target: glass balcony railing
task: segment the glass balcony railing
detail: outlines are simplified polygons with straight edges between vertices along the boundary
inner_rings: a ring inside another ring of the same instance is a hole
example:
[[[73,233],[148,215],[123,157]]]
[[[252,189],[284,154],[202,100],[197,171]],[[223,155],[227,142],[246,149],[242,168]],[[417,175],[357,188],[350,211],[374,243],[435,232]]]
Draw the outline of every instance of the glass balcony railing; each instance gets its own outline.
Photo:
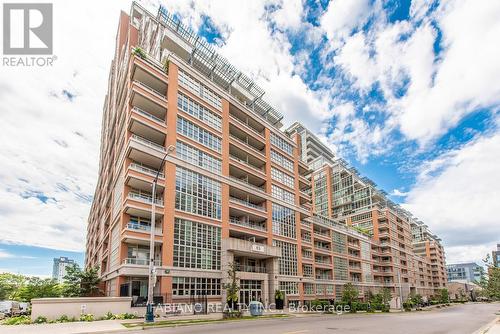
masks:
[[[138,107],[133,107],[132,110],[145,117],[157,122],[164,124],[165,122],[165,120],[151,114]]]
[[[127,228],[130,229],[134,230],[150,232],[151,230],[151,226],[149,225],[140,224],[135,222],[130,222],[127,224]],[[156,227],[158,228],[155,228],[155,234],[160,234],[162,233],[162,229],[160,227]]]
[[[263,206],[254,204],[250,202],[234,197],[230,196],[230,201],[238,203],[243,205],[249,207],[262,211],[266,211],[266,210]]]
[[[131,138],[147,146],[160,151],[163,152],[165,152],[165,147],[161,145],[149,140],[135,134],[132,134]]]
[[[130,166],[130,168],[136,170],[152,176],[156,176],[158,172],[159,179],[160,178],[164,178],[164,174],[163,172],[159,172],[156,170],[142,165],[137,163],[131,163]]]
[[[129,192],[128,197],[132,199],[147,203],[152,203],[152,197],[145,194],[134,192]],[[156,199],[155,202],[158,206],[159,205],[163,206],[164,204],[163,200],[159,199]]]
[[[236,270],[239,271],[245,272],[260,273],[266,273],[267,271],[266,267],[262,266],[254,266],[238,264],[236,266]]]
[[[134,83],[137,84],[146,90],[147,90],[152,93],[156,95],[159,95],[161,98],[166,99],[166,97],[165,93],[163,93],[143,83],[139,81],[135,80]]]
[[[240,219],[236,217],[230,217],[230,223],[233,224],[242,226],[246,227],[263,231],[266,231],[266,229],[265,225],[245,220]]]
[[[123,260],[123,264],[136,265],[144,266],[148,266],[149,264],[149,259],[130,258],[126,258]],[[155,260],[154,262],[154,266],[161,266],[161,261],[159,260]]]

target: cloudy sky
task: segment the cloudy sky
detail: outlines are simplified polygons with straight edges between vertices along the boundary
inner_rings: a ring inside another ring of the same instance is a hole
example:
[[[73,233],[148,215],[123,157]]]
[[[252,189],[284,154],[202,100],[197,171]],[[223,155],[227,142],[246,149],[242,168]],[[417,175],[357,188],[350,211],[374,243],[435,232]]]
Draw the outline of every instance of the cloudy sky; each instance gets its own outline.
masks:
[[[268,98],[285,116],[286,125],[298,119],[312,129],[334,150],[390,194],[392,199],[410,210],[442,237],[449,262],[479,261],[500,242],[500,220],[496,214],[500,204],[500,23],[500,2],[488,0],[399,1],[365,0],[303,1],[299,0],[207,1],[170,0],[162,2],[168,9],[219,49],[222,54],[260,83]],[[0,198],[0,270],[42,275],[51,274],[51,257],[65,255],[82,261],[87,217],[97,178],[101,114],[120,9],[129,12],[130,1],[54,1],[54,54],[58,57],[52,68],[0,68]],[[162,1],[138,1],[154,12]]]

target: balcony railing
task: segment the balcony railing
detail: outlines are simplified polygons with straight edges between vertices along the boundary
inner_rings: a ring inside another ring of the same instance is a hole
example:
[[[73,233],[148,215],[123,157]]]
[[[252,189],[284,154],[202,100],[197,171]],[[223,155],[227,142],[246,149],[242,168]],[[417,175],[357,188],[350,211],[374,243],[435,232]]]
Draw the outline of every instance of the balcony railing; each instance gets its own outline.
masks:
[[[142,137],[135,134],[132,134],[131,138],[141,143],[154,149],[158,150],[162,152],[165,152],[165,147],[161,145]]]
[[[163,125],[165,124],[165,120],[151,114],[138,107],[133,107],[132,110],[140,114],[145,117],[162,124]]]
[[[130,222],[127,224],[127,228],[130,229],[149,232],[151,231],[151,226],[149,225],[139,224],[134,222]],[[155,234],[160,234],[162,233],[162,229],[158,227],[156,228],[155,229]]]
[[[265,155],[265,154],[253,146],[251,145],[247,142],[231,134],[230,133],[230,138],[234,139],[239,142],[241,143],[255,152],[263,156]]]
[[[149,196],[144,194],[133,192],[129,192],[128,197],[135,200],[141,201],[147,203],[152,203],[152,196]],[[155,202],[157,204],[163,206],[164,204],[163,200],[159,199],[156,199]]]
[[[159,172],[156,170],[136,163],[131,163],[130,166],[130,168],[144,173],[152,176],[156,176],[157,174],[158,173],[158,177],[160,178],[164,178],[164,174],[163,172]]]
[[[263,231],[266,231],[266,227],[260,224],[245,220],[242,220],[235,217],[230,217],[230,223],[233,224],[242,226],[246,227]]]
[[[248,186],[260,191],[265,191],[265,189],[261,187],[254,185],[243,179],[240,179],[236,177],[230,175],[229,177],[234,180],[239,181],[245,183],[245,185],[249,185]]]
[[[266,267],[262,266],[254,266],[238,264],[237,266],[236,264],[236,270],[239,271],[243,272],[262,273],[267,273],[267,271]]]
[[[260,168],[253,165],[244,160],[237,157],[231,154],[230,153],[230,158],[235,160],[253,169],[262,173],[264,173],[264,171]]]
[[[139,81],[136,80],[133,82],[139,85],[143,88],[149,91],[154,94],[159,95],[161,98],[166,99],[166,95],[151,87]]]
[[[243,205],[249,207],[256,209],[260,211],[266,211],[266,210],[263,206],[254,204],[250,202],[234,197],[230,196],[230,201],[238,203]]]
[[[130,258],[126,258],[123,260],[123,264],[146,266],[150,265],[149,264],[149,259],[144,259]],[[154,266],[161,266],[161,260],[155,260],[154,262]]]
[[[259,132],[251,126],[245,123],[236,117],[237,116],[230,115],[230,119],[243,126],[246,128],[250,129],[253,133],[259,136],[259,138],[264,139],[264,136]]]

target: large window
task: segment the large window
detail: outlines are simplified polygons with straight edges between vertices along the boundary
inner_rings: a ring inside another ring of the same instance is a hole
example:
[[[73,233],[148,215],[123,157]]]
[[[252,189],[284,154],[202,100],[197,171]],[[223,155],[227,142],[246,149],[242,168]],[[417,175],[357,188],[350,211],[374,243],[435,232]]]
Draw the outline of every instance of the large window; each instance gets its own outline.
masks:
[[[221,98],[217,94],[194,78],[185,72],[179,69],[179,74],[178,79],[181,86],[189,90],[195,94],[200,97],[213,106],[220,110],[222,109],[222,105]]]
[[[222,122],[220,116],[199,104],[192,99],[181,93],[178,93],[178,108],[188,114],[200,120],[210,126],[221,132],[222,126]]]
[[[286,173],[274,167],[271,167],[271,176],[273,180],[280,182],[287,186],[293,189],[295,185],[294,178]]]
[[[296,230],[295,213],[292,209],[281,206],[277,204],[273,203],[272,206],[272,221],[273,233],[279,235],[292,238],[296,238]]]
[[[315,210],[318,215],[328,216],[328,199],[327,178],[326,174],[323,170],[321,172],[313,176],[314,188],[314,200]]]
[[[221,187],[220,183],[198,173],[179,167],[176,168],[176,200],[175,205],[176,209],[195,214],[217,219],[221,219]]]
[[[174,267],[220,270],[221,264],[221,228],[214,226],[182,219],[176,218],[174,226]]]
[[[177,121],[177,133],[181,134],[196,141],[205,146],[217,152],[221,153],[221,139],[208,131],[199,127],[191,122],[183,118],[178,116]]]
[[[297,264],[297,246],[298,245],[278,240],[273,240],[273,246],[281,248],[282,253],[279,259],[279,275],[285,275],[296,276],[298,271]]]
[[[173,277],[172,287],[172,291],[173,295],[180,296],[200,296],[204,295],[213,296],[221,296],[221,284],[220,279],[216,278],[189,277]]]
[[[273,197],[284,201],[291,204],[294,204],[295,200],[294,199],[294,194],[282,188],[275,185],[272,185],[272,195]]]
[[[334,257],[334,279],[337,280],[347,280],[348,278],[347,259],[344,258]]]
[[[293,161],[287,158],[283,155],[274,150],[271,150],[271,161],[281,166],[287,170],[293,172],[294,168]]]
[[[291,155],[292,155],[293,151],[293,146],[287,141],[281,137],[275,134],[276,133],[271,133],[270,138],[270,140],[271,144],[277,147]]]
[[[280,281],[279,284],[279,290],[284,292],[286,296],[287,295],[296,295],[299,293],[298,290],[298,283],[296,282],[284,281]]]
[[[177,141],[176,148],[176,156],[179,158],[192,164],[217,174],[221,174],[221,160],[214,157],[196,148],[181,141]]]

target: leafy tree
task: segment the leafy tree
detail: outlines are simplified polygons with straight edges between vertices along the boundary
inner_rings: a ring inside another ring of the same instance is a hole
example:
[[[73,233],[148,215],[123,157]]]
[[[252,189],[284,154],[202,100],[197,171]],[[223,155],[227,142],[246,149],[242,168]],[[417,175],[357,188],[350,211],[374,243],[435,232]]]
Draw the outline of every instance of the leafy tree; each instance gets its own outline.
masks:
[[[385,305],[389,304],[392,298],[392,296],[391,292],[389,288],[383,288],[381,293],[382,299],[382,303]]]
[[[342,297],[342,302],[351,306],[353,302],[357,301],[359,295],[359,291],[354,287],[352,283],[346,283],[343,290]]]
[[[11,299],[16,300],[19,289],[25,284],[26,284],[27,278],[23,275],[14,274],[10,273],[2,273],[0,276],[0,300]]]
[[[423,301],[423,297],[419,294],[412,293],[412,295],[410,297],[411,303],[416,306],[417,306],[418,309],[418,306],[422,305]]]
[[[40,298],[61,297],[61,287],[56,280],[49,278],[43,279],[35,276],[27,279],[27,283],[20,287],[17,293],[16,299],[23,301],[30,301],[35,298]]]
[[[491,261],[489,253],[483,261],[487,267],[488,275],[484,275],[478,283],[478,285],[482,288],[481,295],[488,298],[492,300],[500,300],[500,268],[494,267]]]
[[[92,296],[96,295],[100,293],[99,285],[101,281],[99,277],[99,267],[89,268],[83,270],[76,264],[72,264],[66,267],[66,274],[63,278],[64,282],[63,294],[68,297]]]
[[[236,274],[237,268],[236,270],[236,266],[234,262],[228,264],[229,267],[227,271],[228,277],[229,275],[230,282],[225,284],[224,287],[226,289],[227,297],[226,299],[229,305],[233,308],[235,303],[237,303],[239,298],[238,297],[238,292],[240,288],[237,282],[238,278]]]
[[[439,294],[438,298],[440,303],[449,303],[449,298],[448,289],[444,288],[439,290]]]

